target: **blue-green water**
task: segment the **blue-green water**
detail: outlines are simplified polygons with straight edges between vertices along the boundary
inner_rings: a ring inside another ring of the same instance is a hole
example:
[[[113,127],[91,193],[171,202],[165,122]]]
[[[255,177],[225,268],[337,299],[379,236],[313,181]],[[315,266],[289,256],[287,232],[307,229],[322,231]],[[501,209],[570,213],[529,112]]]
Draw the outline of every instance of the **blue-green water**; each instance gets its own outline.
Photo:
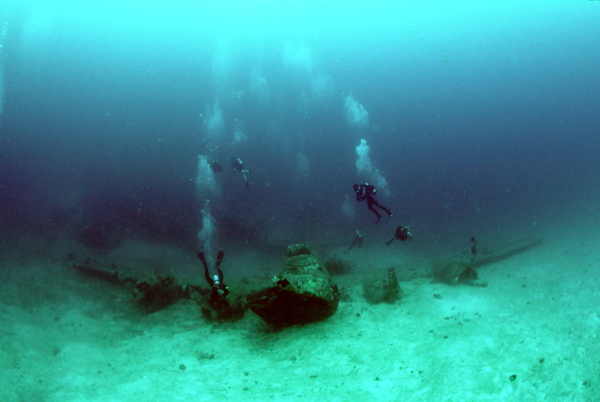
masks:
[[[470,2],[245,1],[201,2],[31,2],[9,2],[0,8],[2,31],[1,67],[3,110],[0,132],[0,220],[8,233],[64,234],[92,247],[111,248],[130,238],[196,246],[196,234],[202,227],[202,208],[209,210],[221,232],[216,242],[254,243],[283,242],[302,239],[348,241],[355,229],[370,230],[385,238],[396,225],[411,223],[423,241],[488,232],[493,235],[511,230],[549,230],[556,215],[592,207],[598,202],[599,50],[599,3],[590,1]],[[379,185],[379,201],[395,212],[394,220],[372,227],[373,214],[354,200],[352,185],[360,181]],[[250,170],[248,191],[240,174],[232,174],[231,157],[241,158]],[[221,173],[199,171],[198,156],[223,165]],[[362,138],[368,147],[356,153]]]

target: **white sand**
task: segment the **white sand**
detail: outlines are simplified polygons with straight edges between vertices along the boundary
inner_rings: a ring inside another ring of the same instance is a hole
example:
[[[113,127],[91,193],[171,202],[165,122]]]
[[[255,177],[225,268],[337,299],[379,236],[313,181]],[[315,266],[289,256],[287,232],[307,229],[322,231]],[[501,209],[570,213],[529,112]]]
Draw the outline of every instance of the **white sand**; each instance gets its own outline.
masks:
[[[185,302],[151,315],[141,315],[134,310],[124,289],[83,278],[60,262],[4,261],[0,274],[0,401],[55,402],[78,401],[299,401],[600,401],[600,254],[597,237],[547,238],[540,247],[479,270],[488,287],[448,286],[422,278],[401,282],[406,298],[392,305],[369,305],[362,299],[361,272],[334,278],[351,300],[341,302],[337,313],[327,321],[272,333],[251,311],[238,323],[217,325],[204,322],[196,306]],[[390,263],[378,261],[380,254],[362,248],[362,258],[383,274]],[[236,264],[233,257],[224,264]]]

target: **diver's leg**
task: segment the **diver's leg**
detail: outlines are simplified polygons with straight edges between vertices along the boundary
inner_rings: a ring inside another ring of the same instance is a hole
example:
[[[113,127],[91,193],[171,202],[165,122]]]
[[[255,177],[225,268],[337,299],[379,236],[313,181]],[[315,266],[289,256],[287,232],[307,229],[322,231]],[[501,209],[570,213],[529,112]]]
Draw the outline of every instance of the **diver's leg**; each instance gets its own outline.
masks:
[[[391,217],[393,215],[391,211],[387,208],[375,200],[373,201],[375,205],[376,206],[384,211]]]
[[[357,244],[358,238],[359,237],[355,237],[352,243],[347,249],[347,250],[344,251],[344,254],[346,254]]]
[[[377,220],[373,223],[377,223],[380,221],[381,217],[380,213],[374,208],[374,203],[376,206],[376,201],[372,199],[368,199],[367,202],[369,210],[370,210],[377,216]]]
[[[208,264],[203,252],[198,252],[198,256],[202,263],[204,267],[204,271],[206,280],[211,287],[213,284],[213,279],[210,274]]]
[[[245,182],[245,188],[248,189],[249,189],[249,185],[248,180],[246,175],[242,170],[242,175]]]

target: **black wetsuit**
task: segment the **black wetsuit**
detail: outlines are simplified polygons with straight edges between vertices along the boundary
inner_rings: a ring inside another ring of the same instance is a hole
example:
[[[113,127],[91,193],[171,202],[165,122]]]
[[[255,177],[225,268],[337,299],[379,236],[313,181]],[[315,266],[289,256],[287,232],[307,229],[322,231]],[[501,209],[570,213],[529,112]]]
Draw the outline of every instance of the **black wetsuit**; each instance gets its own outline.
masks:
[[[223,274],[221,270],[217,269],[218,273],[217,278],[211,277],[211,276],[207,268],[205,268],[205,277],[208,283],[211,287],[211,292],[209,296],[208,300],[210,304],[219,304],[223,302],[225,298],[229,293],[229,289],[223,282]]]
[[[234,169],[234,172],[239,172],[241,173],[245,183],[245,188],[249,190],[249,185],[248,180],[246,174],[247,173],[251,172],[252,171],[246,168],[245,169],[244,163],[241,159],[237,158],[232,158],[232,165]]]
[[[357,185],[354,186],[356,193],[356,201],[367,201],[368,208],[377,216],[377,220],[375,223],[379,222],[381,218],[381,214],[374,208],[377,207],[386,212],[390,217],[393,216],[392,212],[387,208],[381,204],[375,199],[375,195],[377,191],[373,185],[369,185],[368,183]]]
[[[398,226],[395,232],[394,236],[384,243],[389,246],[394,240],[407,241],[409,241],[413,239],[413,234],[410,232],[411,226]]]
[[[205,269],[205,278],[207,282],[211,287],[211,291],[208,300],[209,305],[216,310],[220,310],[229,305],[226,298],[229,293],[228,287],[224,284],[222,271],[219,267],[224,256],[224,252],[220,250],[218,253],[216,265],[217,271],[217,275],[212,276],[209,271],[208,264],[202,252],[197,253]]]
[[[245,170],[244,166],[244,162],[241,159],[237,158],[232,158],[232,165],[235,171],[240,172],[241,172]]]

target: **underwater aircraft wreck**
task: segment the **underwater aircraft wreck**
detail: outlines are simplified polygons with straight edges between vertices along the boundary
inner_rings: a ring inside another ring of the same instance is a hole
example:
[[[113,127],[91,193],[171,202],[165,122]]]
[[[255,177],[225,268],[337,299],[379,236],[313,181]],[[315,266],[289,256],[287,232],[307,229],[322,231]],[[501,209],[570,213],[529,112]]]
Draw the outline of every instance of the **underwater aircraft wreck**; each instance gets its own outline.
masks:
[[[196,284],[182,283],[172,276],[155,274],[144,278],[138,278],[125,274],[125,270],[114,265],[88,259],[80,260],[69,254],[70,267],[87,276],[124,287],[129,291],[143,313],[154,313],[182,300],[190,300],[200,307],[203,317],[209,321],[232,322],[242,318],[249,308],[271,327],[279,329],[295,325],[302,325],[325,320],[336,313],[341,296],[338,287],[332,280],[327,268],[346,264],[334,257],[323,265],[306,244],[294,244],[287,247],[287,260],[281,272],[272,278],[271,285],[244,295],[234,294],[225,284],[220,265],[225,254],[221,250],[217,256],[216,275],[209,274],[211,270],[202,252],[197,253],[204,267],[205,278],[210,288]],[[434,262],[428,273],[421,276],[433,276],[434,281],[455,285],[487,286],[479,277],[478,269],[527,251],[541,244],[542,239],[527,239],[508,244],[491,251],[480,253],[478,240],[472,236],[470,251],[467,258],[463,255],[445,258]],[[374,279],[363,284],[363,295],[369,304],[392,303],[401,300],[404,295],[397,278],[395,267],[389,267],[384,277]]]

